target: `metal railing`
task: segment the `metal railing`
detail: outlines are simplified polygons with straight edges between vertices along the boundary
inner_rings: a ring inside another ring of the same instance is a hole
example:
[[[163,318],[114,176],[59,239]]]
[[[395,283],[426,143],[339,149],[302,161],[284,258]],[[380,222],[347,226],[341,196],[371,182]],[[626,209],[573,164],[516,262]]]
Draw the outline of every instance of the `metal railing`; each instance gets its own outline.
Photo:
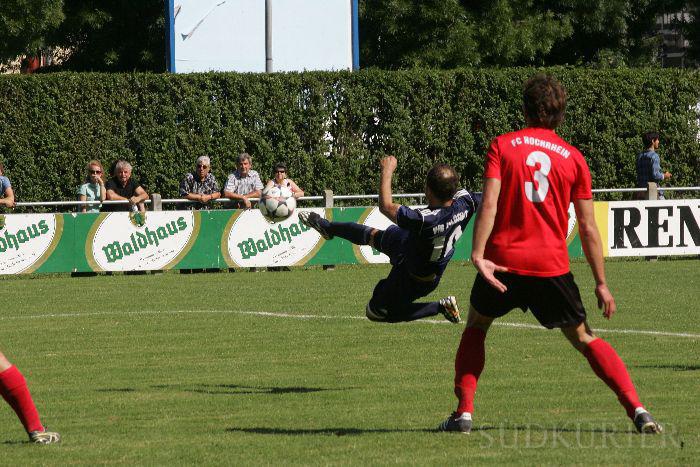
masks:
[[[25,207],[29,208],[40,207],[83,207],[113,205],[122,205],[129,204],[128,200],[102,201],[45,201],[17,202],[14,207]],[[325,207],[333,207],[335,201],[354,200],[371,200],[378,199],[379,194],[339,195],[334,195],[331,190],[325,190],[323,195],[299,197],[297,201],[323,201]],[[649,188],[628,188],[592,189],[593,194],[618,193],[646,193],[645,200],[654,200],[658,198],[658,186],[650,184]],[[161,199],[160,194],[152,194],[151,199],[145,200],[144,204],[149,206],[151,210],[162,210],[162,205],[176,205],[199,204],[199,202],[180,198],[170,199]],[[425,193],[405,193],[403,194],[393,194],[393,198],[399,199],[414,198],[424,201]],[[669,192],[690,191],[700,191],[700,187],[663,187],[661,191]],[[223,204],[236,203],[227,198],[218,198],[210,203]],[[259,198],[250,198],[252,202],[257,202]]]
[[[647,188],[618,188],[616,189],[594,189],[591,191],[595,194],[596,193],[605,193],[628,192],[646,192],[651,191]],[[666,187],[662,188],[657,188],[657,190],[664,191],[700,191],[700,187]]]
[[[107,200],[105,201],[49,201],[27,202],[18,202],[14,205],[17,207],[31,207],[54,206],[80,206],[103,205],[109,205],[128,204],[129,200]],[[153,202],[149,199],[144,201],[145,204],[150,204]]]

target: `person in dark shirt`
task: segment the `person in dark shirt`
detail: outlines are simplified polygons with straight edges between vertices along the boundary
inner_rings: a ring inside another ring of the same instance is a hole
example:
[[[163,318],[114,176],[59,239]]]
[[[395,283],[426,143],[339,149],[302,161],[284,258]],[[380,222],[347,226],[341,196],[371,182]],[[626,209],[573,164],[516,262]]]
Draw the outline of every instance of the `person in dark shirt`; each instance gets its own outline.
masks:
[[[648,188],[648,183],[654,183],[658,184],[663,181],[671,178],[671,173],[667,171],[662,172],[660,166],[660,158],[657,152],[660,142],[658,132],[646,132],[642,137],[645,150],[637,155],[636,162],[636,170],[637,174],[636,187],[641,188]],[[642,192],[638,192],[635,199],[646,199],[646,193]],[[659,190],[658,193],[658,199],[664,199],[664,192]]]
[[[453,168],[444,164],[437,164],[427,173],[425,194],[429,205],[423,209],[413,209],[393,203],[391,189],[392,177],[397,165],[396,157],[388,156],[381,160],[381,183],[379,193],[379,210],[395,224],[384,231],[355,223],[330,222],[313,212],[302,212],[298,215],[302,223],[315,229],[327,240],[337,236],[359,245],[369,245],[389,256],[392,267],[388,277],[378,282],[366,309],[367,319],[380,322],[396,322],[411,321],[440,314],[455,324],[461,320],[455,296],[449,296],[437,302],[413,303],[419,298],[427,295],[436,289],[447,265],[454,253],[454,248],[479,204],[479,197],[465,190],[457,190],[458,177]]]
[[[106,185],[107,200],[128,200],[128,204],[109,204],[104,206],[104,211],[128,211],[134,209],[145,211],[144,201],[148,199],[149,195],[136,180],[132,179],[132,167],[130,163],[124,160],[119,160],[114,164],[113,176]]]
[[[219,186],[215,177],[211,172],[211,159],[207,156],[200,156],[196,161],[196,171],[187,174],[180,184],[179,192],[180,196],[191,201],[196,201],[196,204],[185,205],[186,209],[208,209],[210,201],[218,199],[221,195]]]

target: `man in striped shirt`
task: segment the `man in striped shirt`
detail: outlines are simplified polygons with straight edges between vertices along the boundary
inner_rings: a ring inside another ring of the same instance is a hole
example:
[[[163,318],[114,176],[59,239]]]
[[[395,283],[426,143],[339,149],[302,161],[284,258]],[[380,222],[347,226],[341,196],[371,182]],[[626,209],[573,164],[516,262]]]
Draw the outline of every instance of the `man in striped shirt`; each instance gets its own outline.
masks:
[[[224,188],[224,197],[231,199],[236,207],[248,209],[251,208],[250,198],[259,198],[263,189],[263,185],[258,172],[252,169],[252,157],[247,153],[242,153],[238,155],[237,164],[237,170],[230,174]]]

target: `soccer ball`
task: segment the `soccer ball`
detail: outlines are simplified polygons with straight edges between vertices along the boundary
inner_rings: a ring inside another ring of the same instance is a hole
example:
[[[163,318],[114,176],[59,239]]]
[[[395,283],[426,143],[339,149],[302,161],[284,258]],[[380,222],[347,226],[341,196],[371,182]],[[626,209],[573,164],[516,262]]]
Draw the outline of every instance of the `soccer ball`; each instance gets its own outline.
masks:
[[[293,213],[296,206],[296,200],[289,188],[277,185],[273,185],[265,188],[262,192],[258,207],[264,217],[271,222],[277,222],[288,218]]]

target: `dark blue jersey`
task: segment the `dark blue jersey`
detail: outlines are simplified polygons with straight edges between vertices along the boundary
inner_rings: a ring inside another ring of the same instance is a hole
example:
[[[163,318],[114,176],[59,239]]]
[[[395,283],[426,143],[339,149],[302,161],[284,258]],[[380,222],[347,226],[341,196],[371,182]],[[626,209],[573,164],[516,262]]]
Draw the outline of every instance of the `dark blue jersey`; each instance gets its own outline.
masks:
[[[475,212],[481,197],[473,194],[466,190],[460,190],[455,195],[452,204],[447,207],[412,209],[401,205],[397,214],[397,225],[409,232],[405,249],[403,261],[409,272],[416,276],[427,278],[431,276],[440,277],[454,253],[454,248],[456,243],[466,229],[467,224]]]

